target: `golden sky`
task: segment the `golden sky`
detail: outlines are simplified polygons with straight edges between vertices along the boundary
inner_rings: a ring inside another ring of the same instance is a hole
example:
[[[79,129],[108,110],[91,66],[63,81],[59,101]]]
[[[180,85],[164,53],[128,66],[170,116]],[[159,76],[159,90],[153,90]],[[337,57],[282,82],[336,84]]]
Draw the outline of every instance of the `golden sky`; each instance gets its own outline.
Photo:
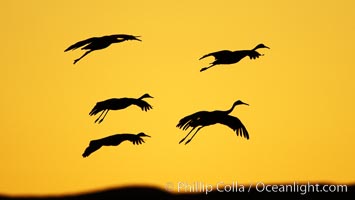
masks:
[[[56,194],[135,184],[145,184],[164,187],[166,183],[193,182],[199,181],[211,184],[236,181],[241,183],[310,181],[319,182],[349,183],[355,181],[354,143],[355,83],[355,71],[353,63],[353,47],[355,43],[354,0],[336,1],[293,1],[271,0],[237,1],[233,0],[211,1],[184,0],[173,2],[160,0],[144,1],[139,0],[129,1],[106,0],[91,2],[80,0],[47,1],[43,0],[25,1],[4,0],[1,7],[1,62],[2,76],[0,84],[2,96],[1,100],[0,178],[0,193],[11,194]],[[231,113],[243,122],[250,134],[249,140],[237,136],[227,127],[219,125],[204,127],[188,145],[177,144],[188,132],[177,128],[176,124],[182,117],[201,110],[228,110],[238,98],[251,106],[239,106]],[[124,110],[110,112],[102,124],[93,123],[96,118],[88,115],[96,102],[115,97],[139,97],[148,92],[154,98],[147,100],[154,108],[144,113],[137,107],[130,107]],[[92,37],[121,33],[141,36],[142,42],[130,41],[113,45],[103,50],[93,52],[73,66],[73,60],[85,53],[80,50],[64,52],[67,47],[78,41]],[[265,55],[255,60],[245,59],[236,64],[216,66],[204,72],[198,71],[212,62],[213,58],[198,60],[204,54],[225,49],[234,50],[254,48],[260,42],[272,48],[258,50]],[[89,141],[117,133],[133,133],[144,132],[150,136],[141,147],[127,142],[117,147],[104,147],[87,158],[81,156]]]

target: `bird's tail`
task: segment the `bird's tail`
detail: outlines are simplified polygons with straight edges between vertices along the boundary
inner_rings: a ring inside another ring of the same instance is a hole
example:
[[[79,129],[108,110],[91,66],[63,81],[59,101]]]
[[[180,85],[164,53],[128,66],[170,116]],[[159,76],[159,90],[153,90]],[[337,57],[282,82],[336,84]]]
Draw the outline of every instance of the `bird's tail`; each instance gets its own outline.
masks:
[[[211,56],[211,54],[207,54],[198,59],[200,60],[206,58],[206,57]]]
[[[90,112],[89,114],[90,116],[95,115],[100,112],[106,109],[105,106],[106,105],[101,102],[99,102],[97,103],[96,104]]]
[[[199,119],[200,112],[199,112],[186,116],[179,120],[178,124],[175,126],[183,130],[185,130],[192,126],[195,126],[196,123],[198,123],[198,119]]]
[[[83,157],[87,157],[94,152],[101,148],[102,145],[98,142],[94,140],[92,141],[91,141],[88,147],[87,147],[82,155]]]

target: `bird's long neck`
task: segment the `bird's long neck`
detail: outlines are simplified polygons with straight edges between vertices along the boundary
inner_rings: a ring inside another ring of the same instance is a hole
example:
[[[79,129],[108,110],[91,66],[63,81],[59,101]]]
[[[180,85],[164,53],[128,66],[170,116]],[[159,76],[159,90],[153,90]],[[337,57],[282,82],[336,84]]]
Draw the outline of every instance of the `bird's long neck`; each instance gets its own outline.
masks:
[[[137,99],[141,100],[147,97],[146,95],[143,95]]]
[[[234,109],[236,105],[237,104],[233,104],[231,108],[229,110],[223,111],[227,114],[231,113]]]
[[[255,47],[250,51],[254,51],[258,49],[260,47],[257,46]]]
[[[259,44],[258,45],[257,44],[255,48],[254,46],[254,49],[251,50],[254,51],[258,49],[265,48],[270,48],[263,45]]]

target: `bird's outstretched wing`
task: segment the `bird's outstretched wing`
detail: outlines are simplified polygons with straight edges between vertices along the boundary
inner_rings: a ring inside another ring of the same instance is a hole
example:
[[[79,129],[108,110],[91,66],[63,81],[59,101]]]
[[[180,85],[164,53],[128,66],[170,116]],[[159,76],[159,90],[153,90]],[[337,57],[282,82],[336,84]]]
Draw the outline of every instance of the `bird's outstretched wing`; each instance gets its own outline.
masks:
[[[131,141],[134,145],[138,145],[144,143],[145,141],[141,138],[137,136],[138,137],[133,137],[128,140]]]
[[[139,106],[143,111],[147,111],[153,108],[152,107],[150,104],[143,100],[139,99],[134,99],[136,100],[133,100],[132,104]]]
[[[78,48],[85,45],[90,43],[98,39],[97,37],[94,37],[84,40],[78,42],[68,47],[64,52],[77,49]]]
[[[230,54],[231,53],[233,52],[229,50],[222,50],[220,51],[214,52],[207,54],[203,56],[198,60],[200,60],[207,57],[212,56],[216,59],[221,59]]]
[[[82,155],[84,157],[88,157],[88,156],[102,147],[102,144],[100,142],[93,140],[95,141],[91,141],[88,147],[87,147]]]
[[[259,52],[255,51],[250,51],[248,54],[248,55],[250,59],[254,59],[258,58],[264,54],[260,54]]]
[[[239,136],[243,137],[247,139],[249,139],[249,135],[247,130],[246,128],[239,119],[233,116],[227,115],[219,118],[219,123],[227,126],[232,129],[232,130],[236,132],[237,136]]]

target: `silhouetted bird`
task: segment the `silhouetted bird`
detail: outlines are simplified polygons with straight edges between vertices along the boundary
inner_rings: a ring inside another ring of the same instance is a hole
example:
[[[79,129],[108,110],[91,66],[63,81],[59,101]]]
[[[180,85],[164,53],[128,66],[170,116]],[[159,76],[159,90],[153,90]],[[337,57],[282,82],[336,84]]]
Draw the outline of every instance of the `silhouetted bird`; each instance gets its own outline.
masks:
[[[95,120],[95,124],[99,119],[99,124],[103,121],[107,114],[109,110],[118,110],[126,108],[132,105],[135,105],[140,107],[143,111],[148,111],[146,110],[152,109],[152,106],[142,99],[147,98],[154,98],[147,93],[137,99],[135,98],[126,98],[128,97],[120,98],[113,98],[98,102],[96,104],[90,112],[89,114],[90,116],[95,115],[100,112],[102,112],[99,117]],[[103,117],[101,119],[102,114],[105,113]]]
[[[117,146],[124,141],[129,141],[133,143],[134,145],[136,144],[138,145],[144,143],[144,140],[140,137],[149,137],[151,136],[144,134],[146,133],[140,132],[142,133],[135,134],[131,134],[127,133],[123,134],[117,134],[113,135],[103,138],[90,141],[89,146],[87,147],[82,155],[83,157],[87,157],[91,154],[99,149],[103,146]]]
[[[239,50],[235,51],[225,50],[215,52],[207,54],[203,56],[198,60],[200,60],[209,56],[213,56],[216,60],[214,62],[210,63],[211,65],[207,67],[205,67],[200,70],[201,72],[206,70],[216,65],[221,64],[233,64],[238,62],[245,57],[249,55],[250,59],[255,59],[263,55],[256,51],[257,49],[262,48],[270,48],[262,44],[260,44],[251,50]]]
[[[112,44],[122,42],[128,40],[135,40],[142,41],[136,37],[141,37],[139,36],[135,36],[124,34],[116,34],[114,35],[110,35],[99,37],[94,37],[81,41],[78,42],[72,45],[65,50],[65,52],[70,50],[74,50],[80,47],[83,47],[80,49],[84,50],[88,50],[88,51],[84,53],[81,57],[75,60],[74,59],[74,64],[93,51],[102,49],[106,48]]]
[[[190,131],[179,143],[183,142],[194,129],[197,128],[196,132],[193,135],[185,144],[188,144],[193,138],[200,129],[207,126],[219,123],[227,126],[237,133],[236,134],[241,136],[249,140],[249,135],[247,130],[240,120],[233,116],[229,115],[233,110],[235,106],[244,104],[245,105],[249,105],[239,100],[234,102],[233,106],[228,110],[224,111],[215,110],[217,111],[200,111],[185,117],[181,119],[177,125],[177,127],[183,130],[187,130],[188,128],[192,128]]]

